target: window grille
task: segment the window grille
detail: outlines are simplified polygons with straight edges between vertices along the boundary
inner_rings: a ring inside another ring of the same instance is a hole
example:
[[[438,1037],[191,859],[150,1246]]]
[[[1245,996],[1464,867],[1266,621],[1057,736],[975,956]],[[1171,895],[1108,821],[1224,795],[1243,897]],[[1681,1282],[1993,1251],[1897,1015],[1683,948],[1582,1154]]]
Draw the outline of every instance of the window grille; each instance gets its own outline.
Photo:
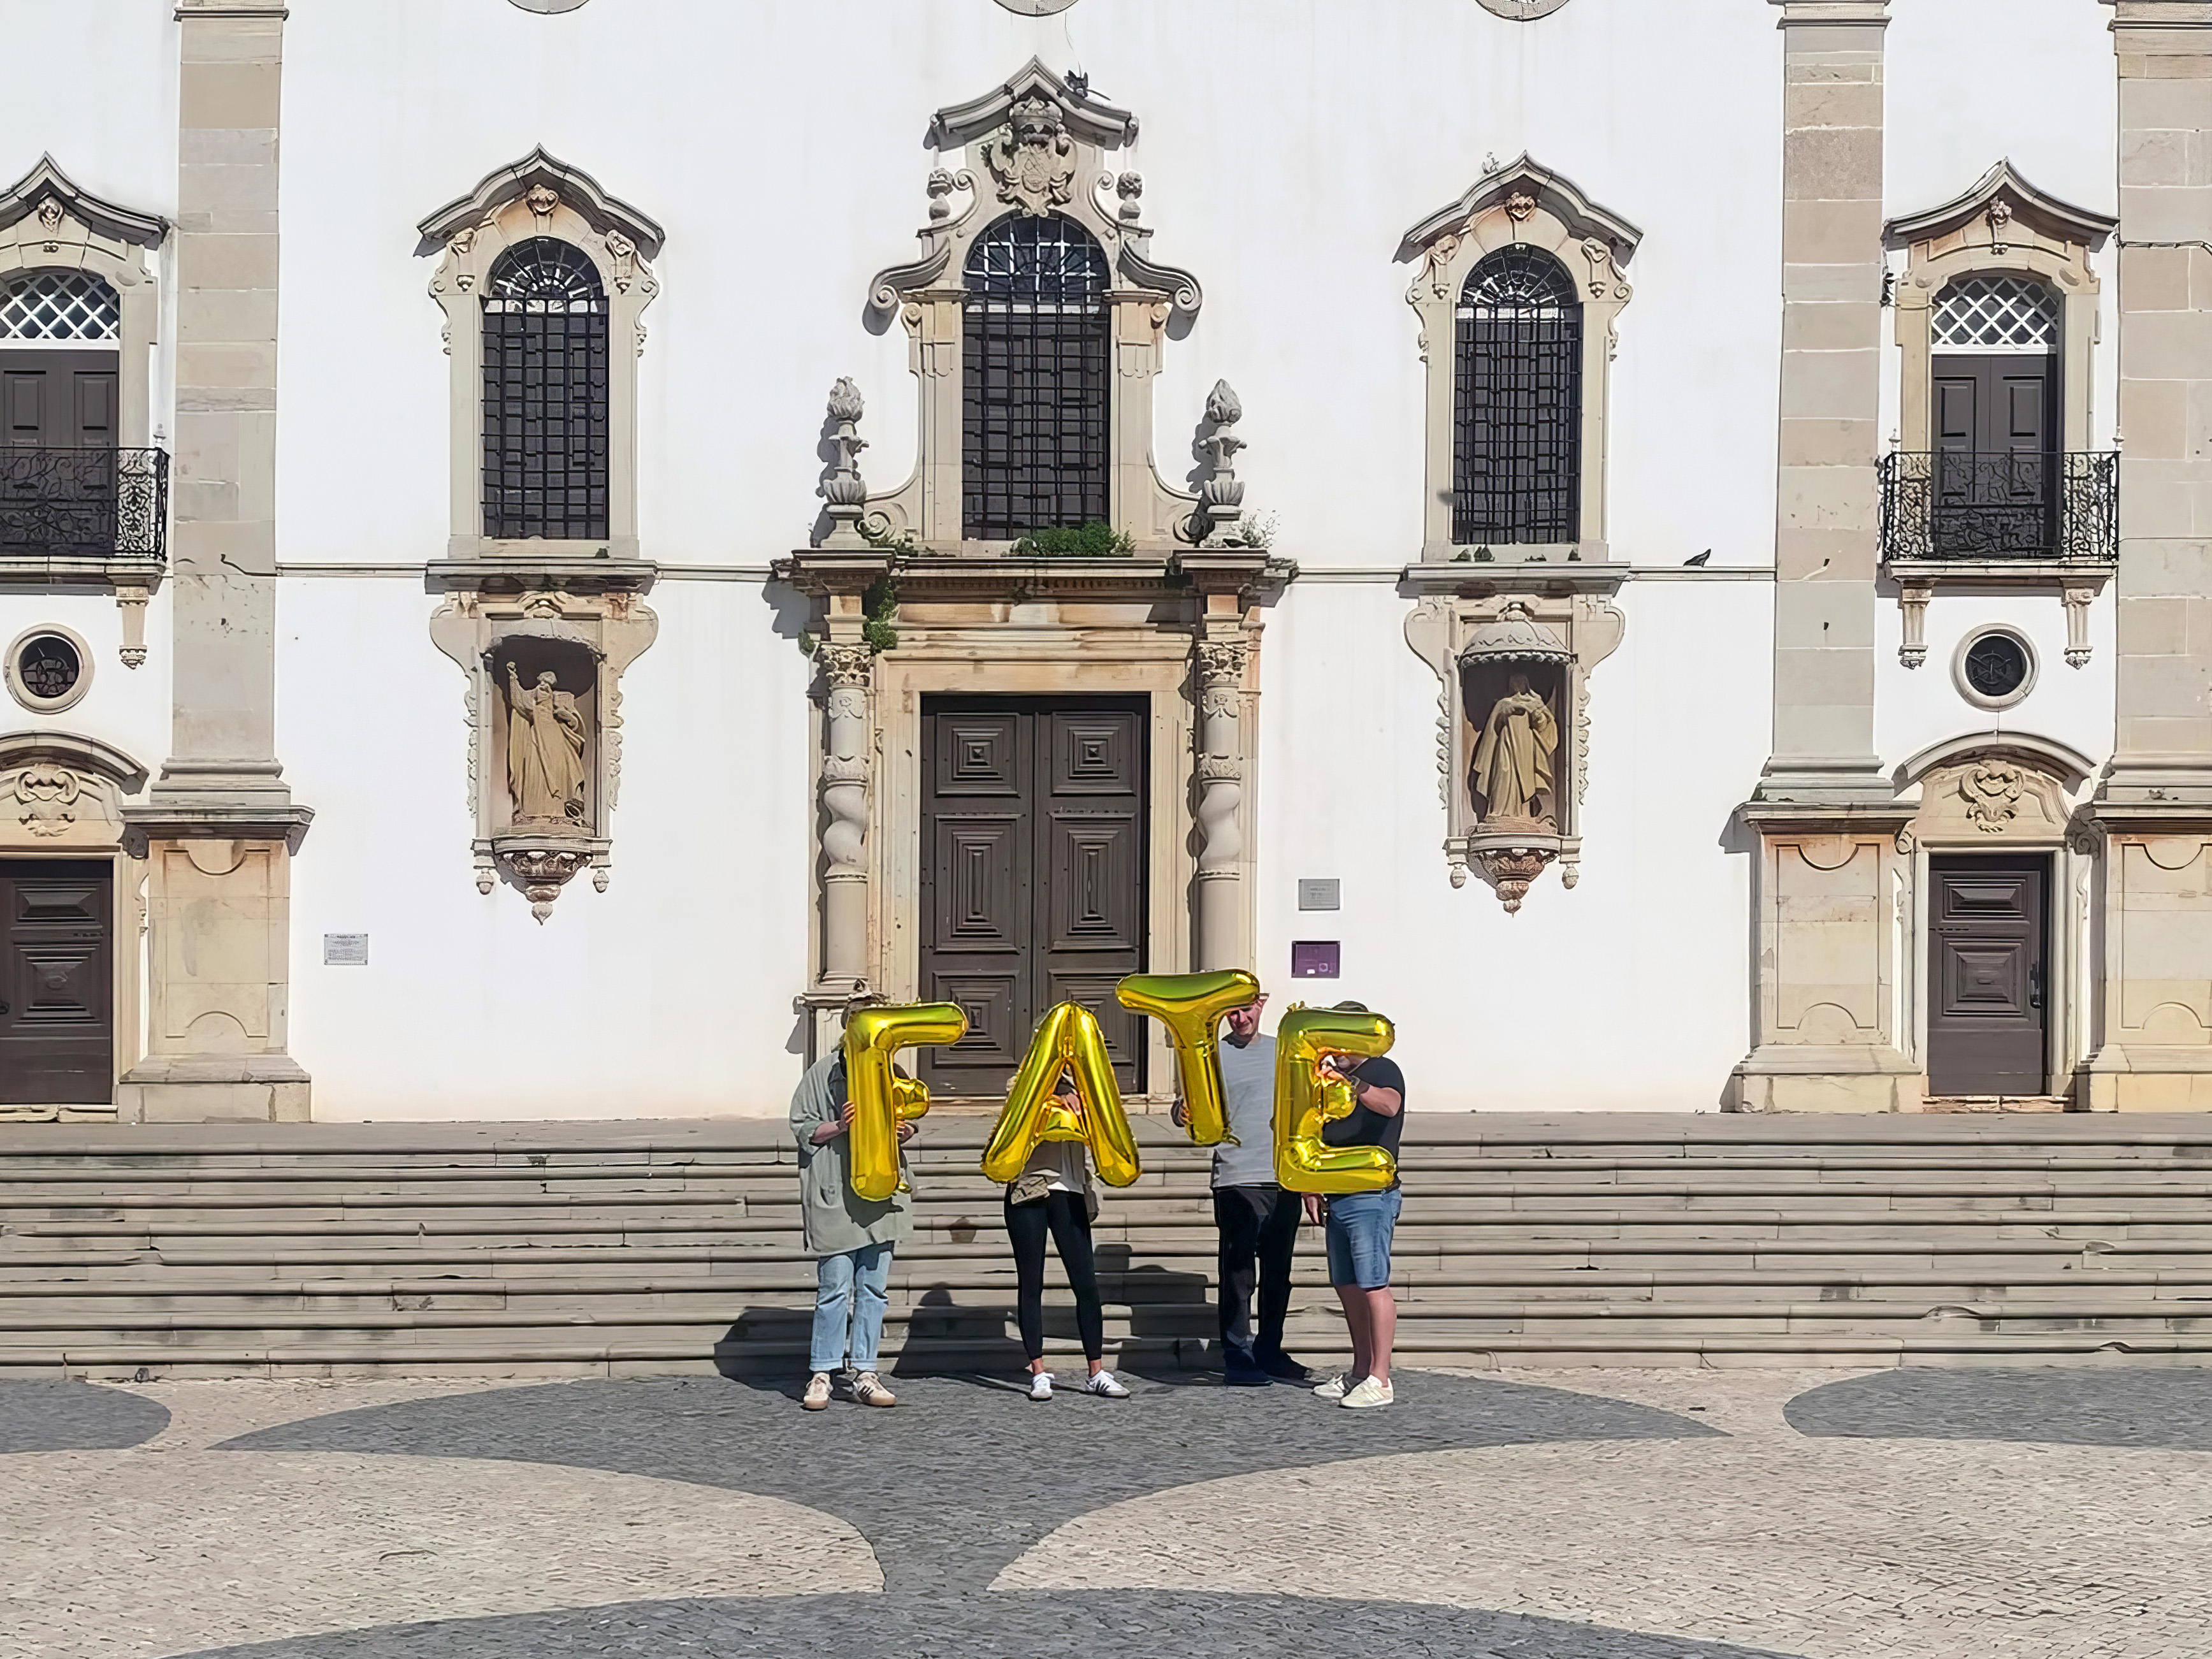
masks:
[[[483,532],[492,538],[601,538],[609,533],[609,307],[597,270],[582,251],[555,238],[523,240],[503,253],[489,274],[483,301]]]
[[[1937,298],[1933,316],[1933,341],[1936,349],[1949,351],[2054,353],[2058,350],[2059,323],[2057,296],[2048,286],[2034,278],[2010,276],[1970,276],[1950,283]]]
[[[0,341],[114,343],[119,336],[119,303],[114,290],[99,276],[79,270],[46,270],[19,277],[0,290]]]
[[[1489,254],[1469,273],[1456,313],[1456,393],[1453,532],[1455,541],[1513,544],[1572,542],[1579,538],[1582,310],[1571,277],[1559,262],[1540,251],[1514,244]]]
[[[1030,531],[1105,520],[1109,515],[1109,267],[1097,243],[1083,228],[1060,215],[1006,217],[981,234],[968,256],[963,325],[963,535],[972,539],[1011,540]]]

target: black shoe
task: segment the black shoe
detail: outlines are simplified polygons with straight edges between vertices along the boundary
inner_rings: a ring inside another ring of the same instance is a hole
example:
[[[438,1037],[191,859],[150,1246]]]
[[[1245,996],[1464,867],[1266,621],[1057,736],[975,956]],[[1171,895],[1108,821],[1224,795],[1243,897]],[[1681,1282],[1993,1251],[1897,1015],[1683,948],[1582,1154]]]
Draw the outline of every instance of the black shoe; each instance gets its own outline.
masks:
[[[1224,1351],[1224,1381],[1229,1386],[1267,1386],[1271,1380],[1269,1375],[1256,1361],[1231,1346]]]
[[[1261,1357],[1255,1362],[1266,1376],[1293,1382],[1308,1382],[1312,1379],[1310,1370],[1284,1352],[1278,1351],[1271,1354]]]

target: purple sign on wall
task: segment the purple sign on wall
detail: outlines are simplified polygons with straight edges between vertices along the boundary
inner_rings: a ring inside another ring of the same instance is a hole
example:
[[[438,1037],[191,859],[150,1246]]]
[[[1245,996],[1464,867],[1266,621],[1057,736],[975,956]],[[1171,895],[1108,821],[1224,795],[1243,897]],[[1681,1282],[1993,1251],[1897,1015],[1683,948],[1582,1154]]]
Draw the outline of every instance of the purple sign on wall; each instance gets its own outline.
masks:
[[[1340,974],[1340,942],[1332,941],[1296,941],[1291,944],[1291,975],[1293,978],[1336,979]]]

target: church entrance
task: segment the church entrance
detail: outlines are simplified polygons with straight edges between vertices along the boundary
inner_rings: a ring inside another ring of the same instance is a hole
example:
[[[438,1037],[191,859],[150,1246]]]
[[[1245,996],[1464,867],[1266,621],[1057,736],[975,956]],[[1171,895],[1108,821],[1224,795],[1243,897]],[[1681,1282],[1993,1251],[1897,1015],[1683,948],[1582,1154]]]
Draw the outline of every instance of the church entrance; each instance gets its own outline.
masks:
[[[1022,1059],[1038,1020],[1054,1003],[1073,999],[1099,1016],[1123,1091],[1141,1091],[1145,1071],[1141,1023],[1115,1001],[1115,983],[1146,966],[1149,697],[932,696],[923,698],[921,725],[920,997],[962,1005],[971,1029],[959,1045],[921,1051],[921,1075],[936,1094],[957,1097],[1000,1097]]]
[[[2049,857],[1937,854],[1930,859],[1929,1044],[1929,1092],[1938,1097],[2042,1096],[2049,1083]]]
[[[0,860],[0,927],[4,927],[4,961],[0,961],[0,1106],[106,1106],[113,1101],[115,1020],[112,905],[114,876],[112,862],[100,860]]]

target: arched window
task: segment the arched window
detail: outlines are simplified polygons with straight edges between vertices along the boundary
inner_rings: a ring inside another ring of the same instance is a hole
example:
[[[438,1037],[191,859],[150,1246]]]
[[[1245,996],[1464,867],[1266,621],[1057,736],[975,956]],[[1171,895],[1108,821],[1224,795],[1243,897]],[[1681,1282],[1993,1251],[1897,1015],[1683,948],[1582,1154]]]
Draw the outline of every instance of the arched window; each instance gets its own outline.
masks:
[[[0,290],[0,340],[10,343],[115,343],[120,331],[120,304],[114,289],[100,276],[77,270],[38,270],[15,278]]]
[[[1582,309],[1573,281],[1559,261],[1540,250],[1513,243],[1486,256],[1468,276],[1457,307],[1453,539],[1460,543],[1570,543],[1580,538]]]
[[[503,252],[489,275],[483,298],[483,534],[493,538],[605,538],[609,529],[609,305],[597,269],[581,250],[555,238],[535,236]]]
[[[1053,214],[1006,216],[978,237],[967,258],[963,325],[963,536],[973,540],[1012,540],[1030,531],[1106,520],[1109,514],[1109,267],[1097,241],[1073,220]]]

